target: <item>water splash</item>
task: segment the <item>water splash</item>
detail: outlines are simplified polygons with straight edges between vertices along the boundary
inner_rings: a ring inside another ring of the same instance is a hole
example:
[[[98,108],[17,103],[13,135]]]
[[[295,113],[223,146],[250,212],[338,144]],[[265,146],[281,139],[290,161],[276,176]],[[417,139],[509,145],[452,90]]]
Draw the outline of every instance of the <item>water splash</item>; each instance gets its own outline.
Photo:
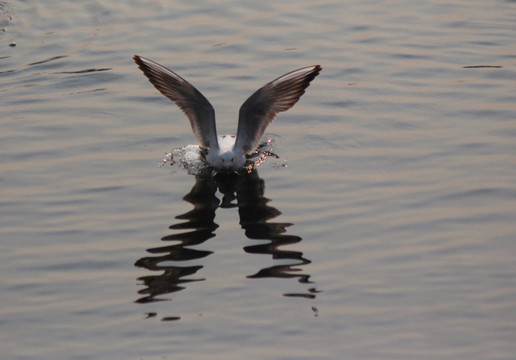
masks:
[[[211,171],[215,172],[207,163],[205,159],[206,153],[207,150],[198,145],[187,145],[185,146],[173,149],[171,152],[165,153],[163,158],[158,164],[160,168],[168,164],[172,166],[178,167],[186,170],[189,174],[196,175],[206,171]],[[273,152],[274,144],[274,139],[269,138],[259,144],[259,145],[255,152],[247,156],[247,162],[245,168],[248,172],[266,162],[270,163],[274,168],[283,167],[287,167],[286,159],[281,159],[280,156]]]

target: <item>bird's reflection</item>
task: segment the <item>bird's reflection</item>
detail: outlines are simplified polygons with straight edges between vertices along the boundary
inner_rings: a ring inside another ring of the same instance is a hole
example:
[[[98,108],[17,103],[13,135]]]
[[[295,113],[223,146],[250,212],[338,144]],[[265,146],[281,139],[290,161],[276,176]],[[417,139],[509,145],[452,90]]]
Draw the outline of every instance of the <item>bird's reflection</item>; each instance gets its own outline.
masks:
[[[281,264],[261,269],[255,274],[247,276],[250,278],[297,278],[301,284],[310,284],[310,275],[303,273],[303,267],[311,262],[301,252],[292,250],[282,250],[281,247],[297,243],[303,240],[299,236],[285,234],[291,223],[269,222],[282,213],[268,204],[270,200],[264,197],[265,182],[258,176],[257,169],[244,174],[200,174],[195,176],[195,184],[191,190],[183,199],[194,206],[193,210],[175,217],[179,222],[169,226],[175,232],[162,238],[163,242],[174,242],[170,245],[146,249],[151,255],[138,260],[135,265],[156,273],[138,278],[146,287],[138,292],[142,295],[136,302],[145,303],[163,300],[158,296],[183,290],[188,282],[205,280],[191,277],[204,266],[202,265],[187,265],[194,260],[202,264],[202,260],[213,252],[192,248],[214,237],[218,226],[214,221],[216,208],[220,207],[225,208],[238,207],[241,227],[245,230],[245,234],[249,239],[262,240],[260,244],[243,247],[246,252],[252,254],[270,254],[276,260],[288,261],[288,264]],[[298,293],[284,293],[283,296],[296,297],[315,298],[317,291],[314,287],[310,287]],[[216,195],[218,189],[222,195],[221,201]]]

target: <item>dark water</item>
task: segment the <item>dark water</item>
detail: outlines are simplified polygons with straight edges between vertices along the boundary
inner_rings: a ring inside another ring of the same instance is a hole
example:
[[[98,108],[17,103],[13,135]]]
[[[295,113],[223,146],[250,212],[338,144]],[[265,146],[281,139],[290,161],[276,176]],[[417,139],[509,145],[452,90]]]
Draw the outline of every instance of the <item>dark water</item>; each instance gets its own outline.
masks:
[[[7,359],[243,359],[326,359],[514,359],[516,331],[516,3],[512,1],[330,1],[244,2],[230,1],[148,2],[58,1],[0,1],[0,315],[0,356]],[[192,176],[178,166],[158,166],[165,152],[195,142],[184,114],[152,88],[130,58],[136,53],[165,64],[197,86],[215,106],[220,133],[235,132],[238,107],[258,87],[284,73],[309,64],[321,64],[324,69],[295,107],[277,118],[268,130],[280,159],[269,159],[247,176]]]

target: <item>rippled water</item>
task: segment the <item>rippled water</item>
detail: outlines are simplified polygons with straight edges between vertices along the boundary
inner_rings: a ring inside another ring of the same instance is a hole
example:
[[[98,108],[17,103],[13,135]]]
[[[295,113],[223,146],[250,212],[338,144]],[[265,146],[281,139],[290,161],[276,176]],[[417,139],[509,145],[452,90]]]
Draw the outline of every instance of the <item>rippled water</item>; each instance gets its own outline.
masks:
[[[483,1],[263,1],[114,2],[104,1],[0,1],[0,242],[0,356],[11,359],[514,359],[516,330],[516,2],[509,0]],[[130,58],[137,53],[168,66],[199,88],[215,106],[220,134],[235,132],[238,106],[261,85],[291,70],[315,63],[324,67],[297,105],[279,116],[267,131],[278,158],[269,158],[248,175],[234,176],[191,175],[179,166],[158,166],[171,149],[195,143],[185,116],[149,84]]]

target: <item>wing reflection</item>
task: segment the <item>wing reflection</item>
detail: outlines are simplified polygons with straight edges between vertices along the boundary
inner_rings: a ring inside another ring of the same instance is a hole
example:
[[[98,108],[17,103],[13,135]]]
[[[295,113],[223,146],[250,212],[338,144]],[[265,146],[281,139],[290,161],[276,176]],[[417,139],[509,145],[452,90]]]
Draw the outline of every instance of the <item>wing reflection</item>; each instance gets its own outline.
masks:
[[[236,186],[236,194],[240,218],[240,224],[245,231],[245,235],[250,239],[261,240],[269,240],[269,243],[244,247],[245,252],[253,254],[270,254],[276,260],[287,260],[290,264],[278,265],[265,268],[253,275],[248,276],[248,278],[299,278],[300,283],[310,283],[310,275],[299,273],[302,266],[312,262],[304,257],[302,252],[290,250],[281,250],[280,247],[300,242],[302,238],[298,236],[285,234],[286,228],[294,224],[288,223],[281,223],[267,222],[281,214],[279,210],[271,206],[267,205],[270,200],[264,197],[265,184],[255,170],[246,176],[239,177]],[[310,288],[307,293],[288,293],[283,296],[315,298],[316,288]]]
[[[169,229],[182,231],[182,232],[164,236],[161,240],[166,242],[170,241],[179,242],[175,244],[147,249],[149,253],[157,255],[141,258],[134,265],[145,268],[151,271],[162,271],[162,275],[151,275],[138,278],[146,287],[137,293],[145,295],[135,302],[142,303],[158,301],[165,299],[158,299],[157,296],[183,290],[182,284],[194,281],[200,281],[205,279],[184,279],[184,277],[193,275],[204,266],[199,265],[191,266],[182,266],[176,265],[182,261],[200,259],[208,256],[212,252],[192,249],[188,246],[198,245],[215,236],[214,232],[218,225],[214,222],[215,212],[219,205],[219,201],[215,195],[217,185],[212,177],[196,176],[196,182],[191,190],[183,199],[195,206],[192,210],[184,214],[179,215],[175,218],[186,221],[171,225]],[[162,264],[166,262],[174,264],[170,265]]]
[[[269,222],[281,214],[279,210],[269,205],[270,200],[264,197],[265,183],[258,175],[255,169],[244,175],[231,174],[203,175],[195,175],[195,184],[191,190],[183,199],[195,207],[189,212],[176,216],[176,219],[183,221],[169,226],[175,233],[164,237],[160,240],[175,244],[146,249],[152,255],[139,259],[134,266],[146,268],[151,271],[161,273],[140,277],[145,288],[137,292],[144,296],[135,301],[139,303],[146,303],[164,300],[158,296],[183,290],[188,282],[205,280],[201,278],[190,278],[204,265],[185,265],[185,261],[199,260],[210,255],[212,251],[198,250],[191,247],[203,243],[214,236],[218,225],[214,222],[215,212],[218,207],[228,208],[238,207],[241,227],[245,230],[245,234],[249,239],[260,240],[260,244],[243,247],[246,252],[252,254],[269,254],[273,258],[287,263],[264,268],[247,278],[297,278],[300,283],[310,284],[310,275],[303,273],[303,267],[310,263],[301,252],[293,250],[281,250],[284,246],[297,243],[303,240],[299,236],[285,234],[291,223]],[[314,287],[303,292],[283,294],[284,296],[314,298],[317,291]],[[215,196],[218,189],[222,195],[221,201]]]

